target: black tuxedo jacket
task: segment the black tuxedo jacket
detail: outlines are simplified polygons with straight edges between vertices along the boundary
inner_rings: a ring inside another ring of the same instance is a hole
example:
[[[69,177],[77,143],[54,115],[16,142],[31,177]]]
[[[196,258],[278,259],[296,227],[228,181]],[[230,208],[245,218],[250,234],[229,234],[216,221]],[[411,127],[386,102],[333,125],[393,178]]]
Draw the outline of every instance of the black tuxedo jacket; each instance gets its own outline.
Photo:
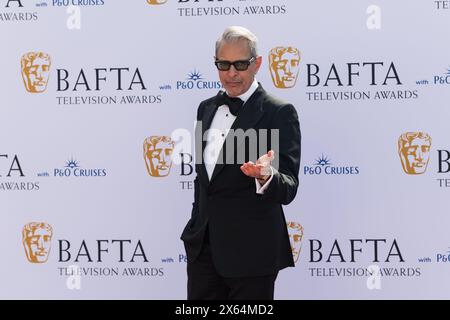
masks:
[[[271,135],[271,129],[279,129],[279,151],[275,153],[279,166],[264,194],[260,195],[256,193],[255,179],[247,176],[240,170],[241,163],[229,164],[230,158],[226,151],[225,145],[233,136],[228,134],[221,152],[224,162],[216,164],[210,181],[202,157],[206,142],[196,144],[196,153],[202,160],[196,159],[196,177],[194,181],[194,199],[191,216],[180,238],[184,241],[188,262],[194,262],[201,250],[206,229],[209,228],[209,238],[213,260],[218,273],[225,277],[249,277],[273,274],[286,267],[294,265],[287,228],[282,206],[290,203],[295,197],[298,186],[298,175],[300,162],[301,138],[297,112],[293,106],[271,97],[260,85],[245,104],[230,129],[267,129],[268,150],[258,150],[256,159],[249,150],[256,145],[252,142],[240,140],[234,144],[235,156],[238,150],[245,153],[245,161],[255,161],[260,156],[277,145]],[[198,109],[196,134],[203,134],[210,126],[216,110],[216,96],[201,102]]]

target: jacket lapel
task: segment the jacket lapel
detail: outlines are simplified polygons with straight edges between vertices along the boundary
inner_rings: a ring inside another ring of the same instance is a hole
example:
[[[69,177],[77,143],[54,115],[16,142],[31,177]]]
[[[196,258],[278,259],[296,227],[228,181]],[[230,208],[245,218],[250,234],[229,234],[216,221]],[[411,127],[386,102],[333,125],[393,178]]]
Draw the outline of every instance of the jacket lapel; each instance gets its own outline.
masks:
[[[217,109],[214,99],[211,104],[206,105],[202,116],[201,123],[201,132],[198,127],[196,129],[196,134],[201,134],[201,137],[197,138],[196,137],[196,141],[201,141],[201,150],[196,151],[196,155],[201,156],[202,162],[200,165],[198,177],[204,185],[209,185],[209,180],[204,161],[203,154],[206,146],[206,142],[204,138],[206,130],[210,127],[216,111]],[[196,144],[196,148],[200,148],[200,145]],[[197,122],[197,126],[200,124]]]

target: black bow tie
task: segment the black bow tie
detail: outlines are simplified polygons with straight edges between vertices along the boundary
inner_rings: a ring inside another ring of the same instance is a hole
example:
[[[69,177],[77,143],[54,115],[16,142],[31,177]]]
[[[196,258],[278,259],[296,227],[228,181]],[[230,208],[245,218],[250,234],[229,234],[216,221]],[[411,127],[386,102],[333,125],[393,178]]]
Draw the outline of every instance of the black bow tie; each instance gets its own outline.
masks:
[[[216,105],[219,107],[223,105],[227,105],[231,113],[235,116],[237,116],[244,103],[240,98],[233,97],[229,97],[226,93],[227,92],[222,92],[217,95]]]

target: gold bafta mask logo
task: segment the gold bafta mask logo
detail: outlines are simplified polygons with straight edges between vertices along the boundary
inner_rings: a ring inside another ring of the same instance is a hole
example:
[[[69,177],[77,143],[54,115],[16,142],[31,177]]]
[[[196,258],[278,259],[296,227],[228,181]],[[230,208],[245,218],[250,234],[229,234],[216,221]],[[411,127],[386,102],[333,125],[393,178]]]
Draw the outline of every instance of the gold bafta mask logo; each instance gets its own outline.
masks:
[[[41,52],[28,52],[22,56],[21,61],[21,70],[22,76],[26,90],[31,93],[40,93],[45,91],[47,87],[50,71],[51,63],[51,59],[49,55],[45,53]]]
[[[280,88],[291,88],[295,86],[297,79],[299,71],[300,57],[300,52],[297,48],[291,47],[283,47],[279,46],[281,47],[276,47],[270,50],[269,57],[269,65],[272,79],[275,87]]]
[[[295,222],[287,222],[287,226],[289,235],[292,252],[295,264],[297,262],[301,251],[301,247],[304,231],[303,233],[303,228],[299,223]]]
[[[147,3],[151,5],[157,5],[164,4],[168,1],[166,0],[147,0]]]
[[[22,239],[26,255],[29,262],[34,263],[43,263],[47,262],[51,247],[51,241],[53,234],[53,230],[51,226],[47,223],[43,222],[32,222],[25,225],[22,231],[23,239]]]
[[[152,136],[145,139],[143,146],[144,150],[144,157],[148,174],[154,177],[164,177],[169,175],[172,162],[172,154],[174,147],[174,143],[170,137],[164,136]]]
[[[431,137],[427,133],[421,132],[408,132],[401,135],[398,141],[398,150],[404,172],[411,175],[422,174],[426,171],[429,160],[430,152],[432,141]]]

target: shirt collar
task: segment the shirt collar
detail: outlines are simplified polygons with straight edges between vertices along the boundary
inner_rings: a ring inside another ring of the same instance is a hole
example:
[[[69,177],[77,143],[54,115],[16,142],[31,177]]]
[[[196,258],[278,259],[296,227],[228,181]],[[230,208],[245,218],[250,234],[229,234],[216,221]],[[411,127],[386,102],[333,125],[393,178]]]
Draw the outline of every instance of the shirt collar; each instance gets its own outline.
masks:
[[[244,105],[251,96],[257,89],[258,87],[258,83],[256,79],[254,79],[253,82],[247,91],[241,95],[237,96],[237,97],[241,99],[244,103]]]

